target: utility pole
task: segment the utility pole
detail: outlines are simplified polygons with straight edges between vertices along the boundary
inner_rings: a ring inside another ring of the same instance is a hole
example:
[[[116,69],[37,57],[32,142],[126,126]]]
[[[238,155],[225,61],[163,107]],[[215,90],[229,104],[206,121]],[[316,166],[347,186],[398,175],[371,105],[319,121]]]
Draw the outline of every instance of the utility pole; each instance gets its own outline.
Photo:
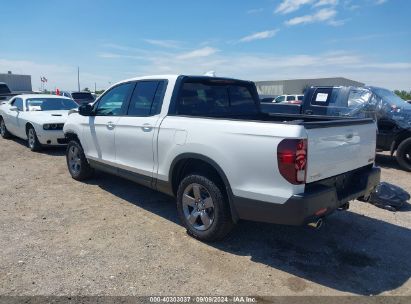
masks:
[[[78,90],[80,93],[80,84],[79,71],[79,66],[78,68]]]
[[[95,84],[95,88],[94,93],[96,93],[96,81]]]

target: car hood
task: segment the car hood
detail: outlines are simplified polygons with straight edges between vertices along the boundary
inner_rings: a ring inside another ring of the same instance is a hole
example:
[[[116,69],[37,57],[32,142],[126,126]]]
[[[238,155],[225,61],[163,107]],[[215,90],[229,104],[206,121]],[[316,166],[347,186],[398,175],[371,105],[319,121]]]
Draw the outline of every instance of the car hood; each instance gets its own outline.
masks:
[[[52,122],[59,123],[63,123],[67,120],[69,110],[58,110],[54,111],[31,111],[30,114],[31,119],[41,123]]]

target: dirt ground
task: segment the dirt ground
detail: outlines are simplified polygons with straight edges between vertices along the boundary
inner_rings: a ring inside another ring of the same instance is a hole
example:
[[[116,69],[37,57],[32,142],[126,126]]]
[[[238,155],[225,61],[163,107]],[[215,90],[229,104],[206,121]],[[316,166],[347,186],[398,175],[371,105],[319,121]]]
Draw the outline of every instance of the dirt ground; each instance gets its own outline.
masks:
[[[378,294],[397,295],[411,295],[411,210],[409,206],[395,213],[362,202],[353,202],[349,211],[337,212],[327,219],[324,226],[318,231],[297,227],[289,227],[241,221],[227,240],[213,244],[205,244],[190,238],[179,223],[173,199],[117,177],[99,173],[88,183],[75,182],[69,175],[65,165],[64,149],[49,149],[40,153],[31,153],[22,141],[0,139],[0,249],[0,294],[5,295],[343,295],[347,294],[362,295]],[[377,160],[382,169],[382,180],[397,184],[411,193],[411,174],[398,169],[396,162],[382,153]]]

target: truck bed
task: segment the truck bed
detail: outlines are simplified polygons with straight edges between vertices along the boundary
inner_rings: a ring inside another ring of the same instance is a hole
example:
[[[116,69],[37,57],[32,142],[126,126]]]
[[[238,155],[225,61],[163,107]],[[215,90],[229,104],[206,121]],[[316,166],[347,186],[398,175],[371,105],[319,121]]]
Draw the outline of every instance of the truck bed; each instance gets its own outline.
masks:
[[[308,129],[319,128],[323,128],[337,126],[344,126],[359,125],[373,123],[373,119],[363,118],[352,118],[348,119],[343,117],[331,116],[310,115],[298,114],[270,113],[261,113],[257,114],[247,115],[225,116],[210,116],[209,119],[216,119],[248,121],[263,122],[271,123],[272,122],[290,125],[301,125]],[[207,116],[202,118],[208,118]]]

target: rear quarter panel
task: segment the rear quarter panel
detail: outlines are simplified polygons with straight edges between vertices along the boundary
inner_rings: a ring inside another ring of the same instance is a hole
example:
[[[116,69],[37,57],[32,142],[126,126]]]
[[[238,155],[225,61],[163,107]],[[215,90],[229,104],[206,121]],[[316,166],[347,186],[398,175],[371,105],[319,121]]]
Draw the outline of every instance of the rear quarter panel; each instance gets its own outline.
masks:
[[[169,182],[169,172],[172,161],[181,154],[188,153],[193,153],[205,156],[213,160],[224,172],[230,184],[231,190],[235,196],[281,204],[294,194],[304,192],[304,185],[293,185],[287,182],[280,174],[278,170],[276,148],[279,142],[285,138],[301,138],[306,135],[302,126],[246,121],[175,116],[167,116],[163,121],[160,128],[158,139],[158,179]]]

